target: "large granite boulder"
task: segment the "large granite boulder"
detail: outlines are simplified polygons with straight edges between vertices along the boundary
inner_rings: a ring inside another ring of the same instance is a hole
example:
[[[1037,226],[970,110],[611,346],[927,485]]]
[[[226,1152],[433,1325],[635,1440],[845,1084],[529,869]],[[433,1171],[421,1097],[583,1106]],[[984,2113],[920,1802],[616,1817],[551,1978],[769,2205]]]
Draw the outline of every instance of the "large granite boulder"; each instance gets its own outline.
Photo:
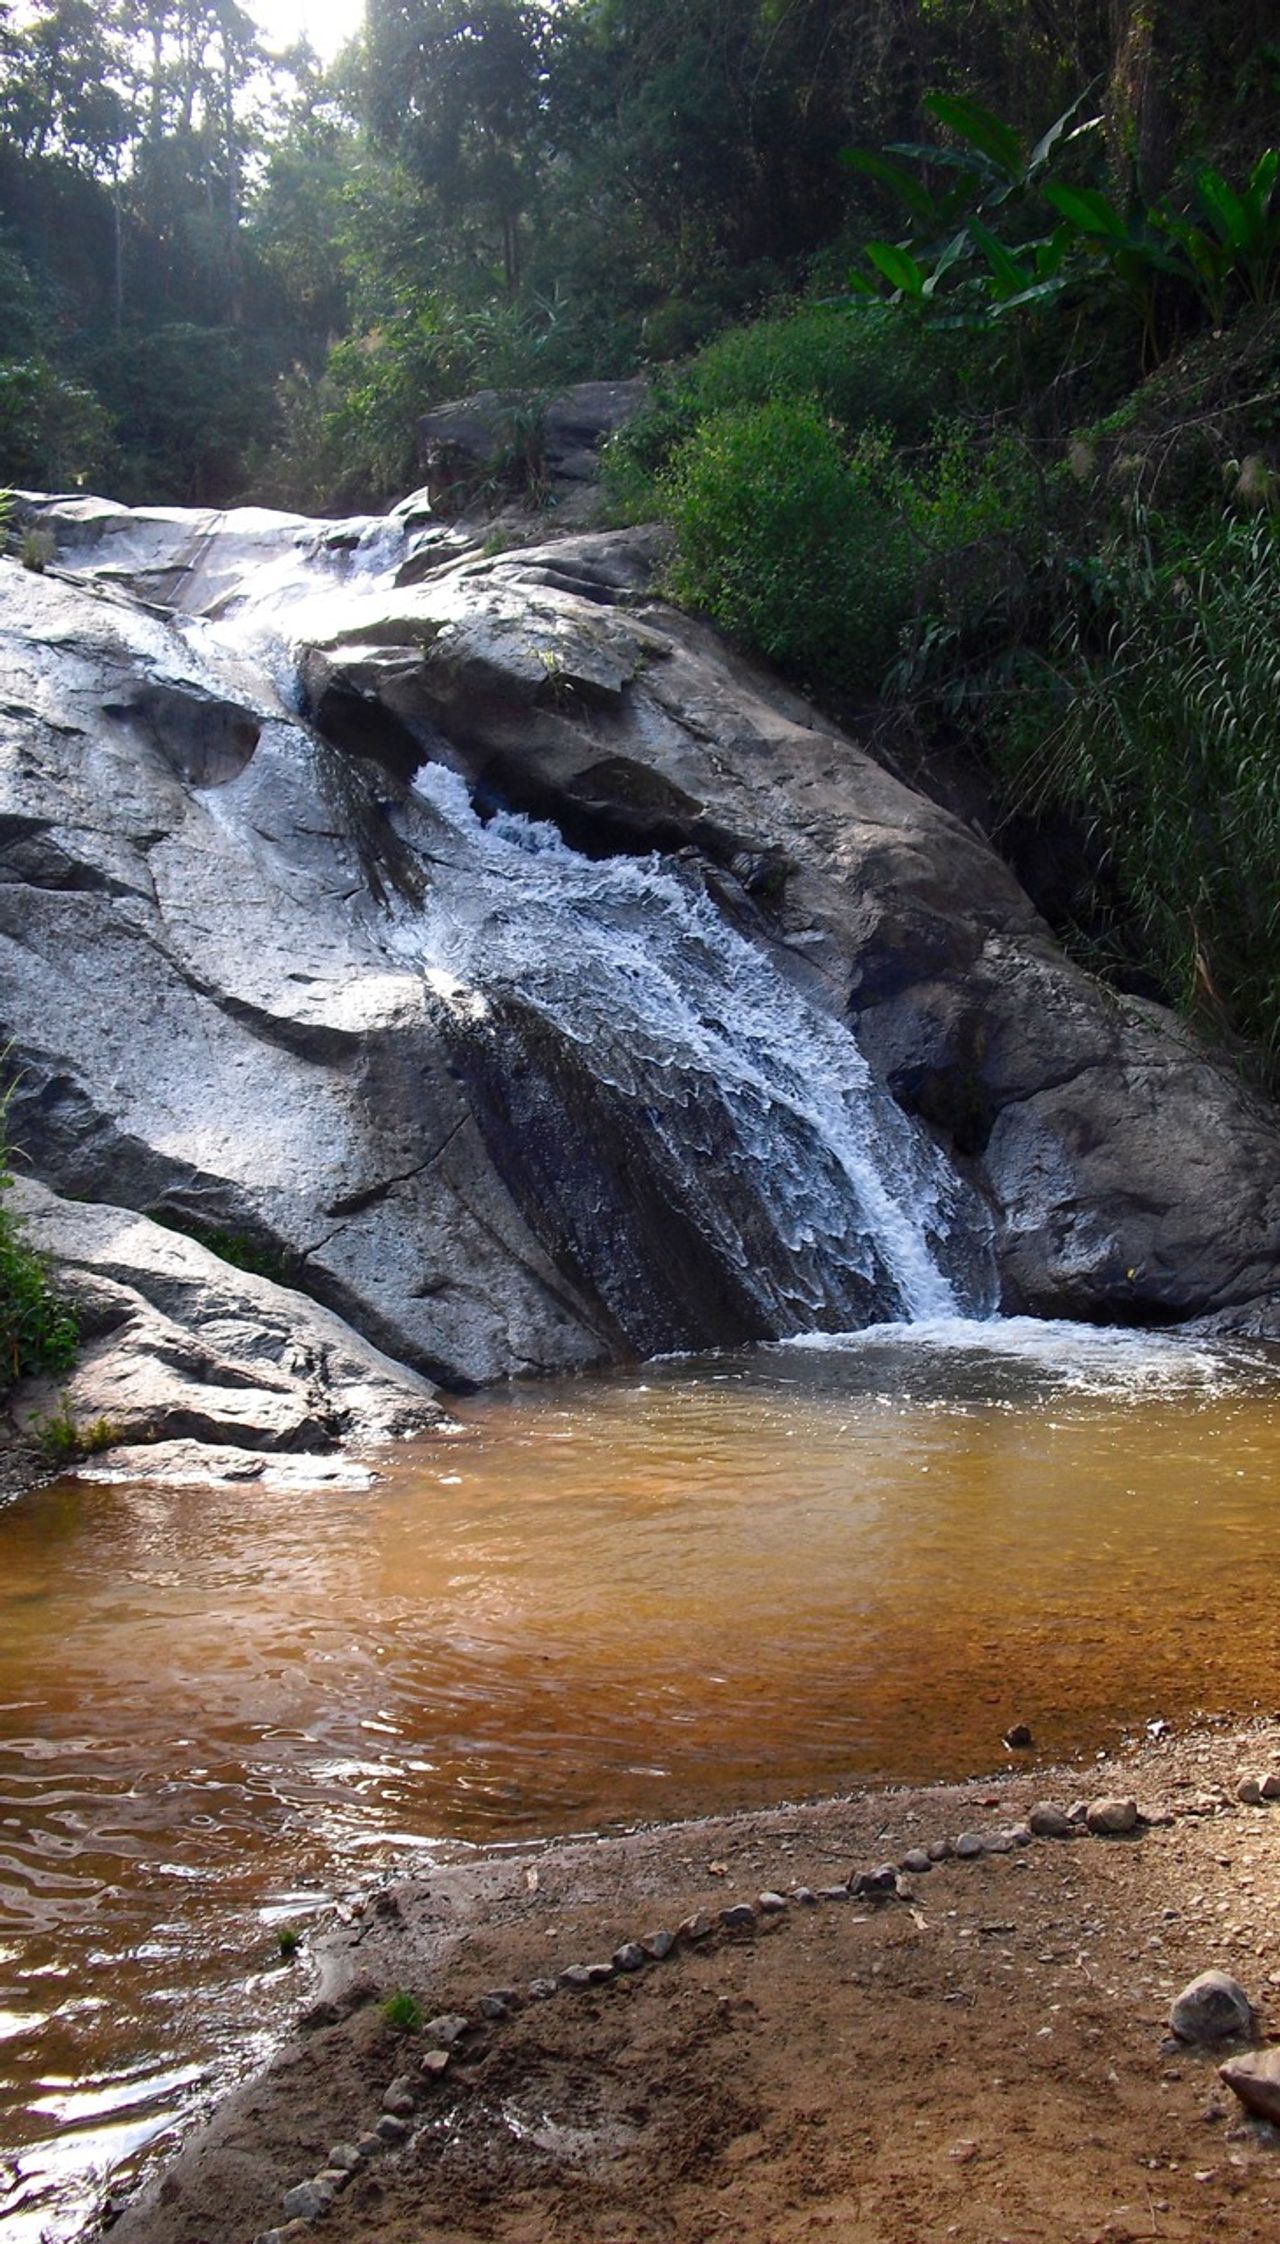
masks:
[[[711,867],[724,907],[844,1018],[902,1106],[924,1121],[993,1207],[1004,1305],[1046,1316],[1159,1324],[1217,1312],[1218,1329],[1280,1330],[1271,1300],[1280,1270],[1280,1134],[1274,1109],[1251,1092],[1234,1068],[1161,1008],[1115,993],[1069,962],[985,837],[899,782],[803,702],[696,623],[647,598],[657,535],[628,531],[569,538],[491,559],[466,560],[384,603],[382,617],[311,651],[304,674],[320,726],[345,696],[392,717],[412,753],[448,757],[482,795],[552,820],[583,851],[690,851]]]
[[[492,558],[454,551],[414,505],[388,523],[317,526],[290,518],[145,516],[78,501],[43,508],[62,566],[40,577],[0,563],[0,1030],[14,1042],[13,1125],[36,1174],[60,1191],[242,1233],[390,1356],[453,1388],[502,1376],[894,1314],[873,1255],[833,1282],[800,1218],[797,1271],[740,1186],[718,1101],[661,1062],[648,1084],[613,1057],[602,1074],[588,1036],[555,1034],[513,981],[489,1001],[447,968],[454,924],[470,927],[472,962],[511,931],[473,907],[481,823],[462,852],[459,819],[413,776],[426,761],[456,775],[482,810],[548,820],[581,861],[663,862],[719,914],[717,925],[827,1018],[853,1028],[876,1077],[954,1165],[957,1219],[934,1222],[935,1245],[966,1229],[979,1262],[992,1243],[1003,1305],[1047,1315],[1275,1329],[1267,1299],[1280,1285],[1280,1142],[1274,1114],[1164,1013],[1108,991],[1068,963],[984,837],[900,783],[791,693],[651,595],[658,532],[568,537]],[[421,930],[430,921],[443,964],[425,970]]]

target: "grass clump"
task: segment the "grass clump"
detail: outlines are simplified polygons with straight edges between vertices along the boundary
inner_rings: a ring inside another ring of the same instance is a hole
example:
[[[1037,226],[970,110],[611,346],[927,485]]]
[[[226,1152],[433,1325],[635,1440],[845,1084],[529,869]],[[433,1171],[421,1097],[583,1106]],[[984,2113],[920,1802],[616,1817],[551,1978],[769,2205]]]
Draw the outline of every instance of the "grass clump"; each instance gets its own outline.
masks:
[[[1153,529],[1102,556],[1081,601],[1064,626],[1046,686],[1010,728],[998,754],[1012,802],[1035,813],[1065,807],[1086,825],[1095,843],[1102,916],[1119,922],[1117,935],[1134,930],[1168,1000],[1200,1015],[1207,1027],[1253,1042],[1272,1081],[1280,1061],[1280,762],[1276,752],[1276,712],[1280,705],[1280,531],[1270,517],[1222,523],[1196,545]]]
[[[56,1295],[44,1260],[26,1239],[20,1223],[5,1200],[13,1181],[5,1125],[5,1102],[0,1101],[0,1400],[25,1376],[66,1372],[74,1362],[79,1333],[73,1312]]]
[[[397,1990],[389,1996],[382,2006],[383,2019],[388,2028],[398,2033],[413,2034],[420,2030],[423,2023],[423,2013],[420,2003],[412,1994],[404,1990]]]
[[[49,1465],[62,1468],[110,1448],[123,1439],[123,1430],[118,1423],[105,1417],[80,1422],[73,1416],[68,1397],[64,1392],[55,1410],[36,1420],[30,1430],[30,1436],[38,1453]]]

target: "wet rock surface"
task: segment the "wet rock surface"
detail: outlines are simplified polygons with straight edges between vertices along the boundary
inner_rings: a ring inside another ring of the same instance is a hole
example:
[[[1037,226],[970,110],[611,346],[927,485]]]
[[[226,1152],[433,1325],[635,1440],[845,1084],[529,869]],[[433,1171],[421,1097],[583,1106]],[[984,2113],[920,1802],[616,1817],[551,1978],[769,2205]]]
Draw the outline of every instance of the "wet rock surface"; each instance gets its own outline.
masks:
[[[12,1130],[32,1173],[56,1191],[237,1235],[388,1355],[447,1387],[894,1313],[883,1270],[791,1270],[774,1225],[726,1173],[722,1107],[692,1078],[671,1099],[690,1127],[684,1176],[659,1146],[645,1089],[592,1071],[587,1048],[513,993],[495,1000],[482,1032],[450,975],[424,977],[417,935],[423,912],[465,910],[470,883],[449,822],[409,781],[424,758],[460,776],[485,818],[508,809],[547,821],[585,862],[663,854],[677,878],[822,1016],[854,1028],[875,1076],[955,1166],[958,1200],[936,1233],[993,1253],[1003,1306],[1039,1314],[1266,1330],[1280,1262],[1280,1142],[1274,1117],[1167,1015],[1105,991],[1065,962],[1012,877],[976,832],[902,785],[795,697],[648,592],[661,534],[631,531],[562,537],[485,558],[470,535],[405,509],[385,524],[321,525],[245,510],[225,518],[73,500],[33,511],[59,540],[58,565],[40,577],[0,563],[0,646],[10,683],[0,723],[0,1031],[12,1041]],[[250,596],[268,571],[278,593],[273,657],[254,641]],[[319,574],[335,595],[323,619],[290,605]],[[294,638],[310,724],[299,720],[285,647]],[[377,556],[385,574],[371,598],[360,554]]]

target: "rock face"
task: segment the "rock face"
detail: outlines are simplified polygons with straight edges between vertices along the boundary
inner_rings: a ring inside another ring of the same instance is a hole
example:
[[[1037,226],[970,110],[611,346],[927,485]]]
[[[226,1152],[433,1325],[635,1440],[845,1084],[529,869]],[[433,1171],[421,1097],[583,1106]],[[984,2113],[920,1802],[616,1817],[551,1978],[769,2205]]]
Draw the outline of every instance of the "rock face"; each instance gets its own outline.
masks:
[[[1011,876],[977,834],[900,784],[796,699],[649,594],[659,535],[632,531],[561,539],[488,560],[409,504],[386,523],[318,526],[251,512],[218,519],[73,501],[35,510],[59,540],[59,568],[39,577],[0,562],[0,1032],[13,1043],[13,1129],[34,1174],[61,1193],[240,1233],[389,1356],[450,1387],[625,1355],[853,1323],[941,1299],[1115,1322],[1250,1318],[1280,1283],[1280,1141],[1273,1116],[1158,1010],[1114,997],[1065,962]],[[880,1169],[855,1189],[826,1177],[811,1077],[831,1065],[847,1025],[871,1063],[864,1101]],[[872,1207],[886,1175],[922,1213],[905,1245]],[[608,937],[610,983],[584,1016],[572,987]],[[778,1132],[770,1088],[789,1068],[799,1115]],[[926,1249],[943,1289],[911,1288]]]
[[[162,1475],[167,1481],[266,1478],[360,1484],[370,1476],[334,1454],[446,1423],[427,1383],[388,1360],[312,1301],[265,1278],[232,1267],[204,1247],[125,1209],[65,1202],[30,1180],[17,1180],[12,1189],[12,1208],[75,1308],[83,1344],[74,1372],[59,1387],[67,1408],[81,1427],[105,1419],[115,1431],[109,1470]],[[25,1393],[24,1415],[37,1420],[51,1399],[37,1388]]]
[[[606,439],[640,411],[648,398],[648,380],[639,377],[624,381],[592,381],[571,386],[538,412],[519,396],[487,389],[465,400],[446,404],[423,415],[418,424],[421,457],[430,488],[441,512],[451,499],[472,498],[489,485],[496,489],[505,473],[523,468],[544,478],[561,505],[596,480],[601,448]]]

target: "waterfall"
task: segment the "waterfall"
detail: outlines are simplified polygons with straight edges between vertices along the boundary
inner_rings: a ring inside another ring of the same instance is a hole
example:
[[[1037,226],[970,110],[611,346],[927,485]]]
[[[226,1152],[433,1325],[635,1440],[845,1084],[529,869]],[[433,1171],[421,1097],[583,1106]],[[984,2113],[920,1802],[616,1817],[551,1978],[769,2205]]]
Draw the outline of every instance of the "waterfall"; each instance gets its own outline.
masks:
[[[630,1134],[715,1256],[758,1299],[767,1328],[780,1335],[841,1329],[877,1317],[912,1321],[979,1312],[992,1307],[993,1283],[981,1209],[936,1148],[876,1081],[848,1030],[816,1007],[722,917],[693,870],[656,857],[589,859],[566,846],[554,826],[502,811],[483,821],[459,776],[433,762],[419,772],[415,791],[437,821],[430,890],[421,911],[401,913],[395,936],[471,1044],[510,1042],[512,1021],[534,1018],[630,1116]]]

